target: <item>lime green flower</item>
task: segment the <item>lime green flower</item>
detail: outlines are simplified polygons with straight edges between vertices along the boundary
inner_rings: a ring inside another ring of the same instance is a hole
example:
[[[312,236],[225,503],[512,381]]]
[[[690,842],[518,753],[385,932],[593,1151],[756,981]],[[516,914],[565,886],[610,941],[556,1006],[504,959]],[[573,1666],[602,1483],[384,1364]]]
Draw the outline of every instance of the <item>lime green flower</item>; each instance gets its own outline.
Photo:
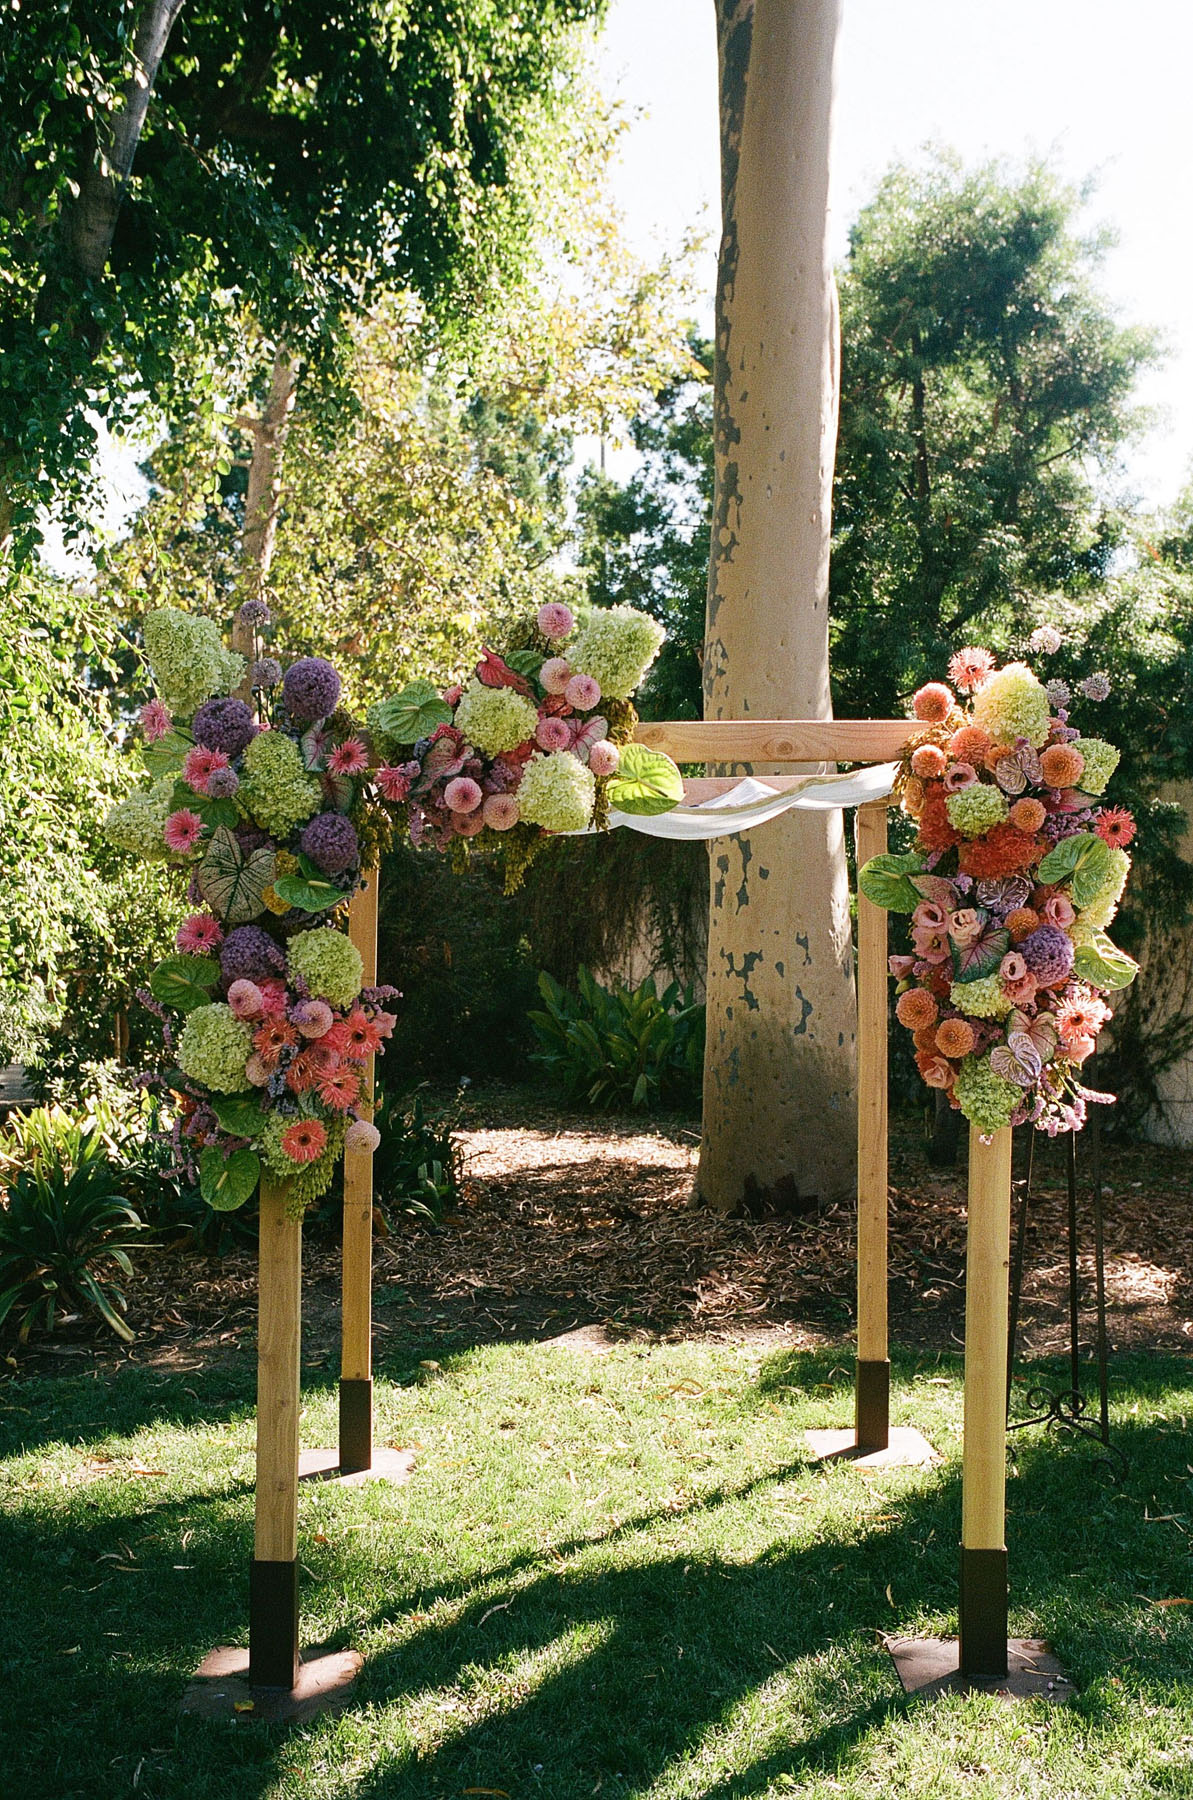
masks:
[[[538,712],[533,702],[509,687],[490,688],[474,679],[465,690],[457,706],[453,722],[469,743],[486,755],[493,756],[511,750],[533,737],[538,720]]]
[[[1131,865],[1131,859],[1120,846],[1108,846],[1111,860],[1105,880],[1089,904],[1078,915],[1078,923],[1085,928],[1106,929],[1116,915]]]
[[[969,786],[948,794],[946,798],[946,808],[950,822],[954,828],[969,837],[977,837],[1004,821],[1008,815],[1008,803],[1000,789],[988,783],[974,782]]]
[[[517,794],[520,816],[523,821],[557,833],[584,830],[591,823],[596,797],[596,782],[589,768],[570,751],[561,751],[556,753],[535,755],[526,766]]]
[[[249,1023],[236,1017],[226,1004],[214,1003],[197,1007],[188,1014],[178,1041],[177,1053],[179,1066],[185,1074],[215,1092],[228,1093],[240,1091],[250,1086],[245,1067],[252,1048],[252,1032]]]
[[[972,1055],[964,1059],[958,1072],[954,1091],[964,1116],[987,1138],[1007,1125],[1024,1098],[1023,1089],[994,1072],[985,1058]]]
[[[1071,748],[1082,754],[1084,766],[1080,784],[1083,791],[1097,795],[1102,794],[1120,759],[1120,753],[1117,748],[1106,741],[1094,738],[1079,738],[1071,742]]]
[[[287,956],[290,972],[304,981],[312,998],[323,999],[338,1007],[348,1007],[360,992],[363,980],[363,966],[360,953],[345,934],[330,927],[324,926],[300,933],[290,940]]]
[[[173,808],[174,775],[157,780],[151,787],[135,790],[111,808],[104,823],[104,833],[112,844],[147,861],[164,860],[171,855],[162,836],[166,820]]]
[[[641,682],[654,660],[665,637],[663,628],[647,615],[627,606],[595,607],[567,651],[567,661],[573,673],[588,675],[598,682],[603,699],[628,699]]]
[[[1047,693],[1035,674],[1024,663],[1012,663],[990,676],[973,698],[973,721],[987,730],[995,743],[1013,744],[1021,736],[1037,749],[1044,745],[1049,735],[1051,711]]]
[[[146,616],[144,637],[146,654],[159,694],[166,705],[175,714],[190,715],[209,696],[229,693],[244,678],[245,659],[225,648],[217,625],[210,618],[161,607]]]
[[[969,982],[954,982],[950,997],[959,1010],[973,1017],[987,1018],[1004,1017],[1012,1010],[1013,1002],[1005,995],[999,975],[995,973]]]
[[[321,793],[319,782],[304,770],[299,749],[293,739],[278,731],[263,731],[251,741],[244,753],[242,774],[237,798],[257,824],[278,838],[286,838],[296,825],[308,818],[320,807]]]

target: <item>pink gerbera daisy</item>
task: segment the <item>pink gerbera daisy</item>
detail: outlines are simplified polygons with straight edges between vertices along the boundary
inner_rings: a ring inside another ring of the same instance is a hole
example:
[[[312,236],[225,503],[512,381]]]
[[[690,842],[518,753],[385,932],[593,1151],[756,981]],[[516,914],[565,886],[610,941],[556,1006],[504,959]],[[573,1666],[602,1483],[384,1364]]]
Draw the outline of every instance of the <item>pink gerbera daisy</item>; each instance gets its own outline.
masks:
[[[201,838],[203,827],[203,820],[190,809],[180,808],[167,818],[163,830],[163,838],[168,849],[177,854],[187,855],[191,853]]]
[[[994,668],[995,660],[990,651],[982,648],[967,647],[959,650],[950,659],[948,673],[956,688],[963,692],[970,692],[982,685]]]
[[[172,719],[170,713],[160,700],[151,700],[140,709],[139,720],[148,742],[154,742],[168,733],[172,727]]]
[[[378,1050],[382,1041],[382,1034],[376,1025],[361,1008],[355,1007],[342,1024],[342,1054],[352,1061],[363,1061]]]
[[[411,785],[411,777],[401,767],[381,766],[375,772],[374,779],[379,790],[387,801],[399,803],[407,798]]]
[[[360,1092],[360,1076],[351,1070],[341,1068],[325,1075],[317,1082],[317,1090],[320,1100],[335,1111],[346,1111],[357,1102]]]
[[[348,776],[364,772],[368,766],[368,754],[365,744],[358,737],[350,737],[335,748],[330,756],[328,766],[333,773]]]
[[[1085,1039],[1095,1039],[1102,1026],[1111,1016],[1110,1010],[1093,991],[1078,988],[1062,1001],[1056,1011],[1056,1024],[1062,1045],[1069,1048]]]
[[[181,952],[191,954],[206,954],[218,948],[223,940],[223,933],[216,919],[207,913],[196,913],[191,915],[179,926],[175,940],[176,948]]]
[[[1102,809],[1095,823],[1094,828],[1096,832],[1108,845],[1126,848],[1132,841],[1136,833],[1136,823],[1130,811],[1120,807]]]
[[[229,757],[225,752],[196,745],[185,756],[182,772],[184,779],[197,793],[207,794],[210,776],[218,769],[229,768]]]
[[[303,1119],[290,1126],[282,1136],[281,1145],[284,1154],[293,1162],[306,1163],[316,1161],[326,1147],[327,1135],[325,1127],[316,1119]]]

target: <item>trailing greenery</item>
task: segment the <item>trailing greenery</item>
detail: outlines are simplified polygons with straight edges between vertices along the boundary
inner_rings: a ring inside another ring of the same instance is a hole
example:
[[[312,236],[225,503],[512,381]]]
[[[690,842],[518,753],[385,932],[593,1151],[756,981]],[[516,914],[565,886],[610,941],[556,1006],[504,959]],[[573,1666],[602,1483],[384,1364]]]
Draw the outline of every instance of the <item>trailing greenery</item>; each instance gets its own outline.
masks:
[[[538,986],[546,1010],[532,1010],[528,1017],[540,1048],[531,1054],[561,1098],[600,1110],[649,1110],[698,1107],[703,1066],[705,1007],[694,1002],[692,990],[672,981],[660,995],[651,976],[632,989],[619,982],[608,989],[596,981],[586,967],[577,972],[577,993],[569,993],[547,972],[540,973]]]

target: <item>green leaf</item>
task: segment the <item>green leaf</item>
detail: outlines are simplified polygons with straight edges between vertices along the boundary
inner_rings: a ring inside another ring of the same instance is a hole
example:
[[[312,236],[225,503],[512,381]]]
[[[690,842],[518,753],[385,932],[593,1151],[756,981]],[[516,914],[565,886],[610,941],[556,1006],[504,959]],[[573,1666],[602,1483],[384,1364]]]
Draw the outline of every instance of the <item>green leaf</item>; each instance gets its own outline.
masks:
[[[654,816],[671,810],[683,800],[683,779],[676,764],[665,754],[642,745],[632,743],[621,747],[619,768],[608,783],[609,806],[632,816]]]
[[[195,812],[210,829],[222,825],[232,829],[238,824],[240,816],[234,802],[229,798],[212,799],[199,793],[180,779],[175,785],[171,802],[175,809],[185,807]]]
[[[433,684],[425,679],[410,683],[397,695],[379,705],[375,710],[374,717],[380,729],[400,744],[411,744],[433,732],[439,725],[450,722],[453,711],[443,700]]]
[[[1128,987],[1138,972],[1139,965],[1125,952],[1115,946],[1104,931],[1094,930],[1092,944],[1077,946],[1072,975],[1104,991],[1114,991]]]
[[[226,1158],[218,1147],[210,1146],[202,1152],[200,1159],[200,1190],[203,1198],[215,1211],[233,1211],[246,1203],[256,1189],[261,1171],[260,1159],[253,1151],[245,1148],[236,1151]]]
[[[1113,865],[1109,846],[1095,833],[1079,833],[1062,840],[1042,859],[1037,870],[1037,880],[1044,884],[1053,885],[1068,881],[1070,895],[1075,906],[1080,909],[1092,903],[1110,875]]]
[[[886,854],[870,859],[859,872],[858,883],[861,893],[874,904],[888,911],[912,913],[920,902],[921,896],[912,878],[922,873],[922,856],[913,852],[904,855]]]
[[[181,768],[186,755],[194,745],[193,737],[186,731],[175,728],[153,743],[146,743],[141,746],[141,758],[145,767],[156,779]]]
[[[298,909],[312,913],[324,910],[335,905],[348,897],[344,890],[322,877],[311,879],[299,874],[290,874],[276,879],[274,886],[279,897]]]
[[[220,967],[218,960],[209,956],[182,954],[164,959],[149,976],[149,990],[162,1004],[183,1013],[188,1013],[211,1000],[210,990],[219,979]]]
[[[212,912],[223,925],[232,926],[246,923],[258,917],[264,909],[264,890],[272,883],[275,872],[275,857],[272,850],[262,846],[246,855],[230,829],[222,826],[216,828],[197,871],[197,881],[203,897]]]
[[[538,681],[543,663],[548,659],[545,653],[529,649],[511,651],[505,655],[504,659],[510,668],[528,680]]]
[[[265,1116],[257,1099],[253,1095],[237,1094],[229,1096],[213,1097],[210,1104],[222,1129],[234,1137],[258,1138],[265,1127]]]

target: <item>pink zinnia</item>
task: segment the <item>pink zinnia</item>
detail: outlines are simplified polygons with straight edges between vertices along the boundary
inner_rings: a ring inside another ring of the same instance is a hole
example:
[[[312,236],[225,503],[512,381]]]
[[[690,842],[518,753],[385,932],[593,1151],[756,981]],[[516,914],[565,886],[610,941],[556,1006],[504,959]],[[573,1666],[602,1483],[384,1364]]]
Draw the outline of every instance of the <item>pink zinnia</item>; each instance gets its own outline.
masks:
[[[548,638],[564,638],[572,631],[575,621],[571,611],[564,603],[552,602],[543,605],[538,611],[537,622],[539,630]]]
[[[318,999],[311,999],[299,1002],[292,1010],[291,1015],[292,1022],[304,1038],[314,1040],[323,1038],[333,1025],[333,1014],[326,1002]]]
[[[535,732],[535,740],[541,749],[550,752],[567,749],[571,746],[572,736],[570,728],[562,718],[548,716],[539,719]]]
[[[292,1161],[306,1163],[316,1161],[326,1146],[327,1136],[325,1128],[317,1119],[303,1119],[289,1127],[282,1137],[281,1146],[284,1154]]]
[[[216,949],[223,942],[223,933],[217,921],[208,913],[194,913],[182,922],[176,934],[175,945],[180,952],[191,954],[206,954]]]
[[[196,792],[207,794],[209,778],[217,769],[227,769],[230,765],[228,755],[222,751],[209,749],[203,746],[195,746],[185,756],[182,772],[184,779]]]
[[[482,816],[485,825],[494,830],[504,831],[509,829],[519,821],[520,810],[516,795],[509,793],[489,794],[484,801]]]
[[[955,686],[962,692],[971,692],[982,684],[993,670],[995,663],[993,655],[987,649],[970,647],[961,649],[954,654],[948,666],[948,673]]]
[[[444,791],[444,802],[449,811],[459,814],[471,814],[482,804],[483,794],[479,784],[469,776],[459,776],[448,782]]]
[[[620,752],[617,746],[608,739],[600,739],[591,746],[588,761],[589,767],[594,776],[602,777],[614,774],[620,763]]]
[[[345,1150],[356,1153],[366,1153],[375,1151],[380,1143],[380,1133],[369,1120],[357,1119],[347,1129],[344,1142]]]
[[[202,819],[190,809],[180,808],[168,817],[163,828],[163,838],[168,849],[177,854],[189,854],[201,838],[203,827]]]
[[[237,1018],[248,1019],[260,1016],[263,1010],[261,990],[254,981],[246,978],[239,978],[229,986],[227,998],[229,1007]]]
[[[382,766],[375,771],[374,780],[383,797],[392,803],[398,803],[406,799],[410,790],[412,779],[401,767]]]
[[[329,759],[328,767],[333,773],[348,776],[358,774],[366,770],[368,766],[368,754],[365,744],[358,737],[350,737],[334,749]]]
[[[172,719],[170,713],[160,700],[151,700],[140,709],[139,720],[148,742],[156,741],[168,733],[172,728]]]
[[[572,674],[571,668],[565,658],[555,657],[546,659],[541,667],[539,677],[541,683],[547,694],[562,695]]]
[[[570,677],[564,688],[564,695],[570,705],[580,711],[587,711],[596,706],[601,697],[601,690],[598,682],[589,675],[578,674]]]

